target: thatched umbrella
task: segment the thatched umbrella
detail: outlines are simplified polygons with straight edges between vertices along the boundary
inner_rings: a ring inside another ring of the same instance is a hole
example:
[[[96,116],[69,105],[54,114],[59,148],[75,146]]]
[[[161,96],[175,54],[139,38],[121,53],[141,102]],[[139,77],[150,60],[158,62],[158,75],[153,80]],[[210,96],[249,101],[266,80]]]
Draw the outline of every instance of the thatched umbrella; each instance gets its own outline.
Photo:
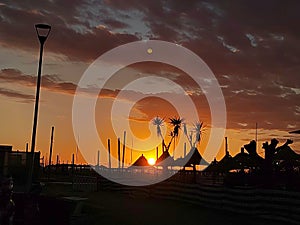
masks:
[[[181,157],[176,160],[175,161],[173,165],[176,166],[188,167],[192,167],[196,165],[209,165],[209,163],[204,159],[202,157],[197,148],[193,148],[184,158]]]
[[[219,162],[215,160],[205,169],[205,171],[210,172],[222,172],[222,173],[230,171],[230,170],[238,168],[238,162],[236,162],[230,154],[226,154]]]
[[[241,152],[234,156],[233,159],[235,168],[231,168],[234,169],[243,169],[257,167],[262,167],[264,162],[264,159],[257,154],[249,154],[244,152],[244,148],[242,146],[241,151]]]
[[[174,159],[170,156],[169,151],[164,151],[161,156],[157,159],[155,165],[158,166],[164,166],[162,167],[172,166],[174,163]]]
[[[298,154],[291,149],[288,145],[289,144],[285,144],[282,146],[277,148],[273,158],[273,162],[275,162],[279,169],[281,169],[283,168],[288,171],[293,171],[293,168],[298,167],[300,166],[300,154]]]
[[[219,163],[216,159],[215,157],[214,161],[211,162],[208,167],[206,167],[204,171],[207,172],[219,172],[219,165],[218,165]]]
[[[143,154],[131,165],[134,166],[150,166],[147,159],[145,158]]]
[[[199,152],[197,148],[192,148],[192,150],[187,154],[186,158],[188,158],[189,159],[186,164],[185,166],[189,166],[202,165],[209,165],[209,163],[204,159],[203,158]]]
[[[291,134],[300,134],[300,130],[297,130],[289,132]]]
[[[300,154],[298,154],[292,150],[289,146],[285,146],[280,149],[274,154],[274,158],[272,159],[277,160],[300,160]]]

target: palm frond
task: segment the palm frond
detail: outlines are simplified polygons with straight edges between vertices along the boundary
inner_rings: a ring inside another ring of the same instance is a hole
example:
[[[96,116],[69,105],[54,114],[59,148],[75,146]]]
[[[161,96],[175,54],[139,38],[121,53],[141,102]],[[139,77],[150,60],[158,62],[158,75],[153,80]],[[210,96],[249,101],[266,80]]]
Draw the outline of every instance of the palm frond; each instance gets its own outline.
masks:
[[[183,123],[183,128],[185,136],[189,135],[188,134],[186,123]]]
[[[164,120],[164,119],[157,116],[158,117],[156,117],[152,120],[152,124],[158,126],[163,126]]]
[[[183,123],[184,119],[179,117],[178,118],[176,117],[172,117],[174,118],[169,118],[170,122],[169,122],[173,127],[173,134],[176,138],[178,136],[180,127],[181,127],[181,123]]]
[[[170,122],[169,123],[174,126],[180,126],[181,124],[182,122],[183,124],[184,119],[179,117],[178,118],[176,117],[172,117],[174,118],[169,118]]]
[[[195,143],[196,141],[196,143],[200,142],[203,128],[203,122],[196,122],[194,125],[194,129],[196,137]]]
[[[164,119],[157,116],[158,117],[156,117],[152,120],[152,124],[156,126],[157,130],[157,136],[160,137],[162,136],[161,129],[161,128],[164,124]]]

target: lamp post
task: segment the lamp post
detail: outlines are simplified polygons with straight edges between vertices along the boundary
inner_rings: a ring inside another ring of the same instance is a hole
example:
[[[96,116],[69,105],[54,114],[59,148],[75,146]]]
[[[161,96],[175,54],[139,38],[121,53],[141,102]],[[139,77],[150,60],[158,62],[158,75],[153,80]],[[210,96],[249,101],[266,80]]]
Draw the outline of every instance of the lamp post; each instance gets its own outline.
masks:
[[[36,96],[34,112],[34,117],[32,134],[31,149],[31,153],[34,153],[35,149],[36,134],[37,126],[38,111],[39,103],[40,90],[41,80],[41,74],[42,62],[43,50],[44,44],[50,32],[51,28],[51,26],[46,24],[36,24],[35,27],[36,31],[40,44],[40,52],[38,70],[37,84],[36,91]]]
[[[40,51],[38,69],[37,83],[36,90],[36,95],[34,113],[33,127],[32,131],[31,152],[32,156],[28,157],[27,164],[29,169],[28,173],[27,184],[27,191],[30,191],[32,183],[33,174],[34,166],[34,155],[36,138],[37,122],[38,114],[39,100],[40,94],[41,76],[42,60],[44,43],[46,41],[51,29],[51,26],[46,24],[35,24],[35,27],[36,31],[40,44]]]

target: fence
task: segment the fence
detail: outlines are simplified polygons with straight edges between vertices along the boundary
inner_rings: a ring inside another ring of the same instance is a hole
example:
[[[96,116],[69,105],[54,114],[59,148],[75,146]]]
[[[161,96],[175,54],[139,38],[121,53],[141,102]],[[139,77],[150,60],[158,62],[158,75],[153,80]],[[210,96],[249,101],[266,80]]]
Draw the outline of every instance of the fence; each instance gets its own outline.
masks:
[[[193,180],[193,173],[187,174],[180,174],[180,173],[165,181],[154,185],[141,187],[127,186],[115,183],[99,176],[75,176],[73,180],[73,190],[78,191],[92,191],[105,190],[121,192],[133,198],[140,197],[166,199],[186,202],[208,208],[238,213],[289,224],[300,224],[300,192],[277,189],[265,189],[253,186],[233,187],[227,187],[223,185],[223,176],[211,176],[204,173],[197,174],[196,180]]]
[[[98,181],[97,177],[87,176],[74,176],[73,179],[72,185],[73,191],[77,191],[90,192],[97,191],[98,189]]]
[[[213,185],[193,184],[183,183],[175,180],[170,180],[154,185],[142,187],[123,186],[103,179],[99,187],[101,189],[121,192],[128,195],[133,198],[139,197],[164,199],[187,202],[192,204],[201,206],[207,208],[233,212],[279,222],[283,222],[286,224],[299,224],[300,220],[300,193],[296,192],[281,190],[263,189],[252,187],[239,187],[231,188],[219,185]]]

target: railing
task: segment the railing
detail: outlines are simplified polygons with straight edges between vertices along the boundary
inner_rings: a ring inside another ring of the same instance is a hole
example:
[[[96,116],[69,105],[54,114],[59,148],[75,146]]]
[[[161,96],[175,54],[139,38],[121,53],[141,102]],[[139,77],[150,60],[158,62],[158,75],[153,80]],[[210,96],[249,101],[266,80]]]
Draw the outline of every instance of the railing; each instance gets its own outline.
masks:
[[[91,192],[97,191],[98,189],[98,181],[97,177],[87,176],[74,176],[73,179],[72,185],[73,191]]]

